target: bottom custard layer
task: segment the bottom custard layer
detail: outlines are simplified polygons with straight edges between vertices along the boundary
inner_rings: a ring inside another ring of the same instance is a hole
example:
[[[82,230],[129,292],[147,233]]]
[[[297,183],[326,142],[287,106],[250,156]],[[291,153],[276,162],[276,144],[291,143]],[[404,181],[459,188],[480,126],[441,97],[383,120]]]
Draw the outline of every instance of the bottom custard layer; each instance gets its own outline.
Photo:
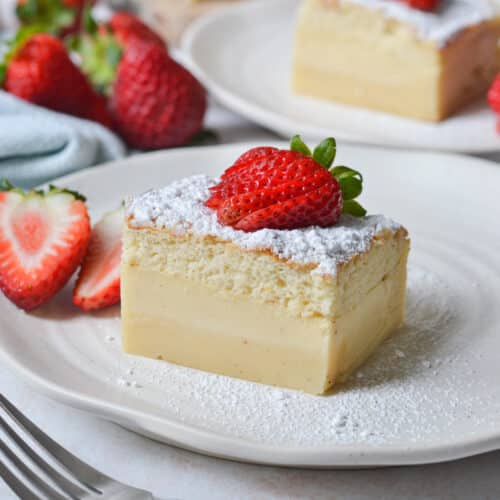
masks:
[[[406,278],[406,261],[402,261],[384,280],[366,294],[354,309],[333,320],[322,316],[300,318],[273,304],[259,303],[251,299],[234,298],[228,295],[216,294],[203,285],[181,277],[125,264],[122,269],[123,348],[128,353],[167,361],[194,368],[271,385],[296,389],[315,394],[323,394],[336,382],[341,381],[365,361],[381,341],[401,325],[404,317]]]

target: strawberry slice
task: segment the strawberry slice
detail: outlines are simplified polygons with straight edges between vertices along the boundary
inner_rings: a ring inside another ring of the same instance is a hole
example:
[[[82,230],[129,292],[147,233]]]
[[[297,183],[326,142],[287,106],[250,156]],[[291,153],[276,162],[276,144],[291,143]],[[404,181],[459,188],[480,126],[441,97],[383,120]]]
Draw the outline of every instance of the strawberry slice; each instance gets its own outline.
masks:
[[[90,235],[90,223],[84,197],[75,192],[50,186],[46,191],[35,190],[26,192],[13,186],[7,181],[1,181],[0,186],[0,241],[0,288],[9,299],[19,307],[28,311],[36,308],[45,303],[64,286],[80,263],[86,250]]]
[[[122,207],[105,215],[93,228],[90,242],[73,294],[73,303],[85,311],[95,310],[116,304],[120,301],[120,271],[121,249],[121,236],[124,213]]]

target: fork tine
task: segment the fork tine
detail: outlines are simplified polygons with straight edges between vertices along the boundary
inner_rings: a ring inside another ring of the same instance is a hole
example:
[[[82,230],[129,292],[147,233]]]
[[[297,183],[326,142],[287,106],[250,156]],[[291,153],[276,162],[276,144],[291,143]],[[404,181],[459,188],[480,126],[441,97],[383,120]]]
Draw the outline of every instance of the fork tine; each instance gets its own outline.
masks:
[[[16,477],[4,463],[1,459],[0,462],[0,475],[5,482],[16,495],[20,498],[24,500],[40,500],[25,484]]]
[[[31,484],[48,496],[52,500],[67,500],[24,464],[6,444],[3,440],[0,440],[0,449],[8,459],[14,466],[29,482]]]
[[[61,467],[71,475],[83,486],[98,494],[103,493],[98,489],[100,484],[107,484],[111,479],[80,460],[68,451],[63,448],[53,440],[26,417],[11,403],[0,393],[0,405],[10,416],[25,432],[33,437],[47,452],[50,455],[57,460]]]
[[[41,469],[69,496],[74,500],[78,500],[78,496],[83,492],[83,488],[77,486],[62,475],[33,450],[0,415],[0,427],[4,429],[11,438],[37,466]]]

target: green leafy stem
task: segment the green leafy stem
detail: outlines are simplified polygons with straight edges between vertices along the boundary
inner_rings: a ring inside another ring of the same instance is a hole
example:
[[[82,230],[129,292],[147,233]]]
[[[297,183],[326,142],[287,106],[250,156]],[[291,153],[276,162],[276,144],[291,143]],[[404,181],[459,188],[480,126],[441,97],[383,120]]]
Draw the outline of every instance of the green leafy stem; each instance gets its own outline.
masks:
[[[337,149],[336,140],[331,137],[323,140],[312,152],[298,134],[291,138],[291,150],[298,152],[311,157],[319,164],[328,170],[335,178],[338,182],[343,196],[343,212],[358,217],[364,216],[367,212],[358,201],[354,200],[362,193],[363,185],[363,177],[361,173],[346,166],[332,166],[336,156]]]

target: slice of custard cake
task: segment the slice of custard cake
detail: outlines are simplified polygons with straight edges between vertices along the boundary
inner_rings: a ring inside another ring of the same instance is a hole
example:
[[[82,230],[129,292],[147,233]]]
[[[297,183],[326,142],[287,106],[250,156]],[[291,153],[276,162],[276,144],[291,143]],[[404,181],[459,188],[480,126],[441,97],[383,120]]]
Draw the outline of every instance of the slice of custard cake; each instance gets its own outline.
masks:
[[[439,2],[434,11],[426,12],[413,8],[399,0],[304,0],[299,11],[294,44],[292,86],[295,93],[430,121],[442,120],[479,98],[484,97],[489,85],[500,68],[498,42],[500,34],[499,9],[492,0],[448,0]]]
[[[407,231],[398,223],[380,215],[357,217],[345,214],[330,227],[309,226],[292,229],[266,228],[249,232],[222,224],[217,212],[205,206],[219,180],[203,175],[177,180],[163,189],[150,191],[132,200],[128,205],[123,237],[122,274],[123,349],[129,353],[163,360],[207,371],[267,384],[297,389],[316,394],[322,394],[362,364],[378,345],[401,325],[404,319],[406,287],[406,270],[409,241]]]

